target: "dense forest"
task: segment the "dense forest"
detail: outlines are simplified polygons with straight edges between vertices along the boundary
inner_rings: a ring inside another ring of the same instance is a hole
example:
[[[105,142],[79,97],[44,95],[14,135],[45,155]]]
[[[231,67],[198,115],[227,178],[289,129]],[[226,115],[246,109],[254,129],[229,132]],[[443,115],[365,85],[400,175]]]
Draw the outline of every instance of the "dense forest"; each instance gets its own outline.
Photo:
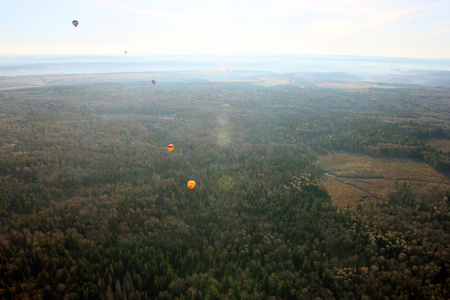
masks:
[[[282,86],[266,87],[242,83],[152,83],[136,82],[0,90],[0,298],[5,299],[410,299],[450,299],[450,189],[416,195],[407,184],[392,183],[387,197],[355,209],[338,208],[321,185],[322,169],[316,157],[329,151],[347,151],[375,156],[412,158],[424,161],[443,173],[450,171],[450,153],[426,142],[431,139],[450,140],[450,88],[404,87],[351,90]],[[191,191],[185,184],[193,179],[198,185]],[[173,153],[166,150],[169,143],[174,144]]]

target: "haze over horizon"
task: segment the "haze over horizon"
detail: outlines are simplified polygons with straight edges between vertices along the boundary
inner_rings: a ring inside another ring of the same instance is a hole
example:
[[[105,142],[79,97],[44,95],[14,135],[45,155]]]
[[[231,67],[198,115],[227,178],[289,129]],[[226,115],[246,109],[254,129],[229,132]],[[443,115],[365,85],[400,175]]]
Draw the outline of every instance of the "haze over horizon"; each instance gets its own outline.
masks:
[[[255,71],[260,74],[275,73],[281,74],[290,73],[309,73],[322,72],[329,73],[340,72],[357,75],[367,75],[412,74],[417,75],[422,71],[445,72],[439,75],[446,77],[450,70],[450,59],[429,59],[355,56],[298,55],[152,55],[67,55],[0,55],[0,76],[40,75],[49,74],[88,74],[166,72],[199,71],[207,71],[224,72],[231,76],[238,73],[228,73],[232,71]],[[205,78],[209,76],[204,73]]]
[[[117,0],[113,1],[95,0],[69,0],[55,1],[51,0],[33,1],[20,0],[13,2],[1,1],[0,6],[0,55],[20,54],[37,55],[125,55],[124,50],[130,55],[167,55],[192,54],[197,55],[264,54],[269,53],[284,54],[348,55],[395,57],[449,58],[450,40],[450,1],[404,1],[400,0],[390,1],[320,0],[312,2],[287,0],[265,1],[228,1],[216,0],[206,3],[201,0],[161,2]],[[76,29],[72,24],[74,18],[80,22]]]

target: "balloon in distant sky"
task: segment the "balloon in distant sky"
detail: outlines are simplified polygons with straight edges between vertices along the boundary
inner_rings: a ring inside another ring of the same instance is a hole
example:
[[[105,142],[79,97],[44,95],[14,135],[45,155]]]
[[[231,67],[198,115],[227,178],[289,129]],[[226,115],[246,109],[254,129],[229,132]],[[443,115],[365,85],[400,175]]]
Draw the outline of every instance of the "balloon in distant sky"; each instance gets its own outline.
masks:
[[[152,84],[155,85],[156,83],[156,81],[154,80],[152,80]]]
[[[72,23],[75,27],[77,27],[79,23],[77,20],[73,20]]]
[[[167,147],[167,148],[171,153],[173,151],[174,147],[174,145],[173,144],[169,144]]]
[[[193,180],[189,181],[188,180],[187,186],[192,190],[195,186],[196,185],[195,181],[191,181]]]
[[[127,51],[124,51],[125,54],[127,54]]]

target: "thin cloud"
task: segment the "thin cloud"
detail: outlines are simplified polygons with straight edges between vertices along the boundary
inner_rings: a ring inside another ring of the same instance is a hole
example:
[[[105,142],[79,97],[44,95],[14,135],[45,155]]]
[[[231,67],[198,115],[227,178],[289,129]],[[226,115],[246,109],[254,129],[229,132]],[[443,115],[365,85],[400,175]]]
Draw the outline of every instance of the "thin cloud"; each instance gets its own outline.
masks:
[[[329,17],[321,15],[313,19],[312,25],[308,29],[310,34],[318,36],[327,36],[334,39],[359,35],[372,31],[379,31],[392,24],[400,22],[408,18],[414,17],[417,13],[426,9],[448,2],[447,0],[427,5],[394,10],[374,11],[367,15],[346,11],[344,15],[332,17]],[[352,1],[347,1],[348,3]]]
[[[355,15],[368,15],[385,11],[390,8],[393,9],[400,7],[405,7],[405,1],[380,0],[376,1],[370,0],[317,0],[313,1],[291,0],[278,0],[274,2],[273,13],[288,12],[295,12],[302,11],[315,12],[324,15],[346,15],[350,14]],[[414,8],[420,10],[444,4],[450,2],[449,0],[444,0],[432,3],[431,3]],[[408,6],[414,5],[412,2]]]
[[[95,5],[112,8],[139,14],[176,20],[181,21],[202,21],[206,22],[208,21],[212,21],[216,18],[208,14],[204,14],[190,11],[181,11],[159,10],[154,10],[138,8],[129,6],[113,4],[108,2],[92,0],[80,0],[80,1]]]
[[[260,11],[245,13],[244,16],[255,18],[280,17],[285,17],[298,15],[307,13],[312,14],[318,19],[329,18],[359,18],[379,16],[401,16],[406,15],[444,4],[449,3],[449,0],[442,1],[414,7],[410,5],[405,8],[404,2],[394,1],[352,0],[323,0],[309,1],[287,0],[279,0],[274,2],[273,10],[267,11]],[[389,9],[386,7],[392,7]]]
[[[427,36],[432,36],[439,35],[443,34],[450,33],[450,27],[447,28],[435,31],[423,33],[425,34],[422,35]]]

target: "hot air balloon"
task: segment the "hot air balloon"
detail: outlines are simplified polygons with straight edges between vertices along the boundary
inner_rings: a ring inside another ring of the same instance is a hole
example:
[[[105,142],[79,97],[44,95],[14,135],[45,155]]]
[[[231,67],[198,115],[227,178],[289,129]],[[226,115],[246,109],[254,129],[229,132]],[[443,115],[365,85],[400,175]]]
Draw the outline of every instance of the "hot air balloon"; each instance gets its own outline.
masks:
[[[77,27],[79,23],[77,20],[73,20],[72,23],[75,27]]]
[[[125,54],[127,54],[127,51],[124,51]]]
[[[173,151],[174,147],[174,145],[173,144],[169,144],[167,147],[167,148],[171,153]]]
[[[189,181],[188,180],[187,186],[192,190],[195,186],[196,185],[195,181],[191,181],[193,180]]]
[[[156,81],[154,80],[152,80],[152,84],[155,85],[156,83]]]

